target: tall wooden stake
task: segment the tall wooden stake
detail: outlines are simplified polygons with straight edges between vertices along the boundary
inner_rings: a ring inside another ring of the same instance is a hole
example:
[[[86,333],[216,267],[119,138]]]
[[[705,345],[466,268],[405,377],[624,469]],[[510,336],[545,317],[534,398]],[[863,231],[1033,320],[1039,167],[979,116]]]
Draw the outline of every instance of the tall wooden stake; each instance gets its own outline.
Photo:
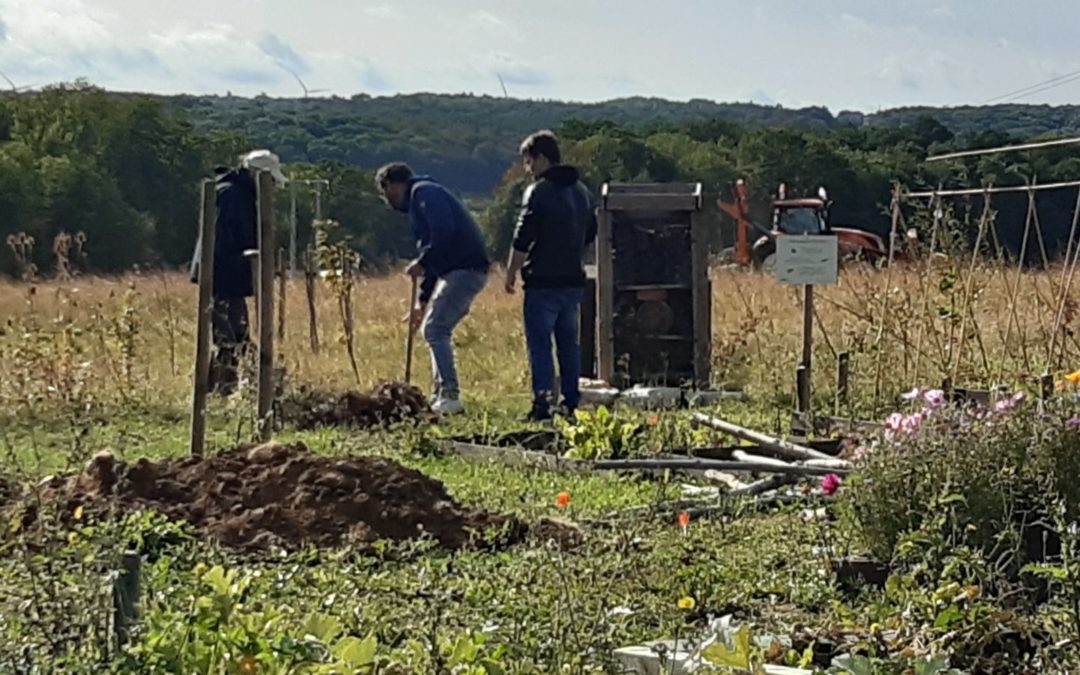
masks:
[[[114,582],[113,594],[114,602],[114,620],[115,646],[118,652],[129,642],[131,628],[138,618],[138,608],[141,585],[141,558],[137,553],[129,551],[123,554],[121,558],[122,569]]]
[[[286,307],[287,277],[290,271],[286,268],[285,253],[285,249],[281,248],[278,252],[277,262],[278,284],[278,302],[277,313],[278,317],[277,336],[278,340],[284,342],[285,337],[286,319]]]
[[[263,442],[270,440],[273,427],[271,416],[274,393],[273,371],[274,361],[273,305],[274,301],[274,254],[275,250],[273,238],[274,221],[273,206],[273,177],[267,172],[259,172],[257,186],[258,218],[258,240],[259,252],[257,264],[259,281],[257,301],[258,305],[259,359],[257,410],[257,427],[259,440]]]
[[[309,248],[305,255],[305,288],[307,300],[309,323],[309,340],[312,353],[318,354],[320,350],[317,319],[316,296],[316,284],[318,277],[318,268],[314,261],[314,252]]]
[[[849,397],[849,387],[850,357],[848,352],[842,352],[838,355],[837,370],[837,380],[835,410],[834,414],[839,415],[842,410],[847,408]]]
[[[196,347],[189,446],[189,453],[194,456],[201,456],[204,452],[206,428],[206,408],[209,384],[213,299],[212,295],[216,229],[216,196],[214,182],[207,180],[202,183],[202,202],[199,227],[200,251],[198,278],[198,304],[196,320]]]
[[[296,275],[298,270],[297,231],[297,207],[296,182],[290,179],[289,183],[290,199],[289,266],[289,274]]]

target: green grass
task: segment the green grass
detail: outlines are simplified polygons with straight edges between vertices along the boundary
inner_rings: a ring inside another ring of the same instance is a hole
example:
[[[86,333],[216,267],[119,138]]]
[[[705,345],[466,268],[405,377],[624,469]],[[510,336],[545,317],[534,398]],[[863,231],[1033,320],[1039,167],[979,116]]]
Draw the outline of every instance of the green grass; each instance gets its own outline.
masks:
[[[423,542],[384,546],[373,556],[346,550],[310,550],[285,554],[241,554],[177,532],[177,527],[141,514],[126,522],[64,524],[42,517],[42,529],[28,532],[10,526],[0,544],[0,671],[100,672],[319,673],[374,643],[380,674],[614,672],[611,650],[642,641],[701,633],[711,617],[732,613],[760,634],[791,635],[797,625],[819,637],[869,645],[881,630],[901,630],[908,645],[934,636],[936,582],[914,577],[888,593],[844,594],[826,570],[826,558],[853,552],[852,535],[839,523],[803,520],[799,506],[758,514],[738,507],[691,523],[687,533],[647,510],[632,517],[608,517],[615,512],[677,499],[684,477],[558,473],[432,454],[425,439],[517,431],[529,400],[518,301],[489,289],[459,332],[459,364],[470,414],[428,430],[402,425],[385,431],[281,429],[277,442],[301,441],[317,454],[390,456],[443,482],[456,500],[474,508],[513,513],[529,522],[554,516],[579,522],[588,538],[582,548],[565,552],[535,540],[501,551],[448,553]],[[78,294],[59,287],[40,290],[28,304],[23,288],[4,297],[15,328],[0,330],[0,477],[34,483],[45,475],[77,471],[96,453],[106,450],[127,461],[183,456],[188,449],[191,319],[191,287],[177,283],[171,292],[141,277],[130,294],[119,281],[83,280]],[[751,395],[750,402],[724,402],[713,411],[724,419],[762,431],[782,435],[790,411],[793,367],[798,359],[798,313],[789,290],[750,276],[729,279],[744,285],[746,303],[716,303],[717,377],[733,376]],[[280,347],[293,384],[315,385],[333,391],[368,387],[401,371],[403,280],[363,279],[357,291],[361,381],[356,383],[339,344],[336,301],[325,291],[318,296],[322,352],[309,353],[300,288],[291,289],[289,339]],[[126,652],[118,655],[108,642],[112,580],[128,547],[140,551],[144,562],[143,617]],[[875,326],[825,303],[822,317],[836,347],[853,352],[853,407],[861,417],[871,414],[876,353],[860,352]],[[249,405],[212,399],[207,442],[211,452],[251,438]],[[878,410],[888,410],[921,368],[898,339],[883,342],[884,385]],[[647,435],[646,451],[731,441],[690,429],[687,412],[665,413]],[[831,410],[830,355],[820,340],[815,355],[815,396],[819,409]],[[850,307],[867,307],[878,278],[855,278],[832,293]],[[877,664],[877,673],[901,673],[913,663],[905,657],[894,667]],[[117,316],[136,316],[136,329],[118,327]],[[427,365],[418,346],[417,381],[425,379]],[[569,509],[556,508],[556,494],[571,494]],[[1034,620],[1054,626],[1060,616],[1040,614]],[[340,664],[337,672],[375,672]],[[689,612],[677,606],[686,596],[695,601]],[[227,579],[212,571],[216,565],[236,575]],[[899,313],[894,320],[903,328],[913,320]],[[1010,612],[987,603],[979,611]]]

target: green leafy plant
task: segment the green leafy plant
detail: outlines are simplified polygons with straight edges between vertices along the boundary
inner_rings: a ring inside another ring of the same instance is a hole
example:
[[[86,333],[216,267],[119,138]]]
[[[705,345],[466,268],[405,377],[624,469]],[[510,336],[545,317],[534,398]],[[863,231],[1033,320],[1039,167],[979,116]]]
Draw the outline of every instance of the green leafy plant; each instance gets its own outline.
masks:
[[[625,458],[641,446],[640,428],[639,424],[614,413],[604,406],[600,406],[593,412],[578,410],[572,423],[562,419],[557,420],[558,428],[566,438],[571,448],[566,454],[567,458],[592,460]]]

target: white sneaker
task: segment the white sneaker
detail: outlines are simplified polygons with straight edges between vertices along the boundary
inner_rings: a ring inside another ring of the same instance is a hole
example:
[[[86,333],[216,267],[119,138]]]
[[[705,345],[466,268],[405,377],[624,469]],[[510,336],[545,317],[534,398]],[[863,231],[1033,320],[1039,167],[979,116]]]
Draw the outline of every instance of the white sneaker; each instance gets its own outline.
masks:
[[[460,399],[456,399],[440,398],[432,405],[432,409],[435,413],[446,416],[462,414],[465,412],[465,408]]]

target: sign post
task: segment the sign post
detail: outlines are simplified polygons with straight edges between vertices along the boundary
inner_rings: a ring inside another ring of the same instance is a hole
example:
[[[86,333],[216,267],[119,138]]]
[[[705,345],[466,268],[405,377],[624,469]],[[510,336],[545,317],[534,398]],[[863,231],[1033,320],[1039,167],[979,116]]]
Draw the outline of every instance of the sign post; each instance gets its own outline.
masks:
[[[797,412],[802,413],[808,412],[810,408],[814,306],[814,285],[835,285],[838,280],[838,242],[834,234],[816,235],[780,235],[776,237],[776,253],[775,274],[778,281],[783,284],[803,286],[803,313],[802,359],[797,374]]]

